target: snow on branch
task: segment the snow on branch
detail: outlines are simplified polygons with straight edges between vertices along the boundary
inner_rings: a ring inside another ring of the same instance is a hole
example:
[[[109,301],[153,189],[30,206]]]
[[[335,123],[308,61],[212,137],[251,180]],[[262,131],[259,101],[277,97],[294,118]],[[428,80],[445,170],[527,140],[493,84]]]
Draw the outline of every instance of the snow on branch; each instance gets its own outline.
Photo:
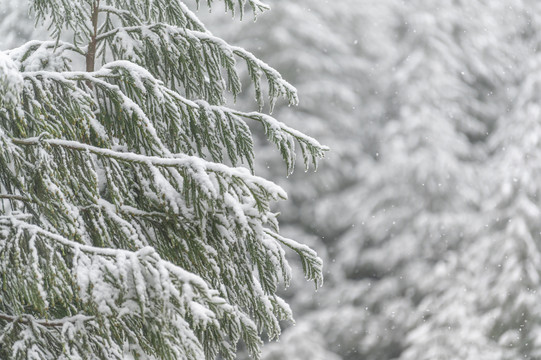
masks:
[[[40,146],[35,150],[38,154],[45,151],[44,159],[47,163],[61,160],[64,166],[71,166],[72,161],[81,161],[69,151],[79,152],[88,160],[89,154],[95,155],[106,171],[106,187],[114,192],[114,204],[109,205],[97,195],[96,183],[98,179],[89,182],[88,200],[97,205],[108,218],[119,226],[122,233],[129,239],[145,242],[147,237],[116,214],[131,208],[126,215],[141,216],[133,207],[125,208],[124,203],[135,205],[136,201],[129,191],[134,185],[121,180],[120,175],[126,169],[133,171],[133,178],[148,199],[148,206],[154,203],[157,208],[181,219],[192,219],[184,226],[189,232],[189,223],[203,225],[217,221],[225,228],[244,236],[260,236],[255,231],[260,224],[268,223],[275,228],[275,215],[270,212],[270,202],[287,196],[283,189],[269,181],[253,175],[245,168],[231,168],[222,164],[208,162],[197,157],[180,154],[174,154],[166,158],[110,150],[68,140],[51,139],[43,138],[13,139],[12,143],[18,146]],[[56,185],[58,169],[42,169],[40,174],[48,195],[40,200],[49,203],[55,199],[71,214],[75,216],[73,223],[74,229],[79,229],[83,220],[76,220],[83,215],[73,207],[61,193]],[[95,172],[95,165],[89,163],[87,172]],[[153,179],[153,183],[148,183],[147,178]],[[224,195],[227,201],[219,201]],[[62,151],[53,152],[54,147]],[[70,191],[62,186],[62,191]]]
[[[225,102],[222,83],[227,80],[228,89],[235,97],[240,93],[241,87],[235,66],[235,54],[246,62],[250,74],[255,85],[256,99],[261,109],[264,103],[261,88],[261,75],[264,74],[268,83],[270,104],[272,109],[278,97],[284,97],[292,104],[296,105],[298,101],[296,90],[292,85],[285,81],[277,71],[244,49],[230,45],[226,42],[207,31],[192,30],[163,23],[157,23],[149,25],[128,23],[121,27],[114,26],[111,30],[101,33],[96,40],[101,43],[100,48],[104,57],[110,49],[113,58],[118,60],[123,59],[131,60],[148,69],[156,76],[162,78],[175,89],[175,82],[181,82],[188,97],[196,97],[220,104]],[[224,80],[224,71],[227,76]],[[156,61],[158,57],[162,61]]]
[[[37,319],[32,316],[33,315],[25,314],[18,316],[13,316],[5,314],[0,312],[0,319],[10,322],[19,322],[27,324],[30,323],[35,323],[42,326],[51,327],[62,327],[66,325],[66,323],[71,323],[76,322],[93,320],[95,318],[92,316],[78,315],[52,320],[42,319]]]
[[[84,139],[95,137],[95,140],[107,144],[109,140],[104,128],[98,121],[96,117],[93,97],[84,89],[78,87],[76,83],[53,71],[40,71],[38,72],[24,72],[20,73],[24,80],[24,89],[20,103],[14,108],[12,113],[5,116],[0,116],[0,121],[13,137],[24,137],[38,135],[45,132],[60,137]],[[37,124],[34,128],[37,133],[32,135],[32,128],[27,127],[28,121]]]
[[[270,116],[256,112],[245,113],[243,112],[232,110],[231,113],[243,118],[248,118],[262,123],[264,127],[265,132],[270,140],[277,145],[284,160],[289,174],[293,173],[296,158],[294,148],[293,139],[297,141],[300,145],[304,160],[305,168],[308,169],[311,164],[317,170],[319,159],[324,158],[325,154],[330,149],[326,146],[321,144],[313,138],[297,130],[290,127]]]
[[[245,113],[221,106],[211,105],[204,101],[190,101],[165,86],[144,69],[128,61],[117,61],[108,64],[95,73],[75,72],[66,72],[55,74],[45,72],[23,73],[25,78],[55,81],[75,81],[70,86],[84,86],[88,82],[93,84],[94,91],[98,94],[97,99],[99,108],[115,109],[116,117],[114,121],[109,116],[101,118],[101,111],[96,115],[103,124],[96,124],[94,113],[87,116],[92,120],[90,124],[96,133],[106,138],[105,131],[119,133],[114,129],[121,126],[127,134],[123,139],[133,149],[139,149],[143,144],[147,149],[150,144],[157,156],[167,154],[169,148],[176,152],[205,156],[204,148],[208,150],[213,161],[223,161],[222,153],[224,149],[234,165],[239,161],[244,160],[251,166],[253,162],[253,146],[250,129],[242,118],[261,122],[269,139],[277,145],[286,164],[288,173],[293,172],[295,161],[295,139],[301,147],[306,168],[311,162],[317,169],[317,159],[323,157],[328,148],[319,144],[316,140],[277,121],[270,116],[254,112]],[[159,118],[150,119],[148,114],[159,115]],[[172,137],[171,129],[175,129],[176,136]]]
[[[12,143],[19,146],[38,145],[44,150],[49,146],[89,153],[115,161],[138,164],[142,168],[135,173],[142,180],[148,175],[156,181],[157,187],[145,189],[147,195],[164,196],[176,213],[191,216],[183,209],[190,200],[180,195],[179,189],[186,186],[174,179],[175,174],[160,171],[156,168],[179,168],[183,170],[179,175],[195,186],[204,196],[191,195],[192,200],[200,198],[196,203],[196,213],[216,214],[214,221],[219,221],[225,229],[238,229],[239,233],[252,238],[250,248],[256,263],[265,264],[261,269],[269,267],[260,274],[261,286],[266,293],[274,293],[278,279],[274,274],[276,269],[282,269],[283,277],[288,281],[288,268],[280,250],[254,230],[263,222],[275,223],[274,215],[269,212],[268,200],[285,196],[284,192],[273,184],[251,175],[244,169],[232,169],[224,165],[210,163],[196,157],[180,154],[164,154],[160,156],[143,155],[131,152],[112,150],[69,140],[51,139],[47,136],[13,139]],[[156,114],[156,106],[167,103],[170,110],[173,103],[179,107],[177,119],[188,114],[194,119],[211,118],[217,113],[220,117],[243,124],[242,117],[264,122],[267,132],[272,134],[276,143],[285,143],[293,151],[293,138],[296,136],[322,152],[326,149],[310,138],[298,133],[268,116],[256,113],[243,113],[219,106],[213,106],[201,101],[193,102],[166,88],[146,71],[131,63],[120,61],[112,63],[95,73],[66,72],[54,74],[47,72],[24,73],[25,78],[36,83],[38,89],[46,79],[74,90],[69,94],[75,94],[86,89],[86,81],[92,81],[94,91],[107,90],[112,94],[119,93],[124,100],[124,93],[140,96],[150,102],[137,101],[144,107],[131,108],[135,101],[123,100],[118,113],[131,113],[141,117],[148,112]],[[125,207],[121,202],[101,207],[111,220],[119,224],[129,238],[138,231],[110,210],[116,208],[120,210]],[[228,216],[220,219],[220,212],[216,212],[216,204],[208,207],[206,198],[216,199],[223,189],[231,189],[222,208],[236,214],[233,223]],[[53,186],[57,181],[51,177],[58,169],[51,169],[44,179],[52,194],[58,193]],[[42,160],[46,163],[72,158],[63,152],[53,157],[45,156]],[[68,198],[60,197],[61,204],[70,214],[74,207],[68,203]],[[75,211],[72,225],[75,229],[80,228],[80,216]],[[112,180],[107,180],[111,190],[117,189]],[[118,175],[107,177],[120,179],[122,170],[118,170]],[[190,126],[208,131],[208,126]],[[111,162],[106,168],[116,168],[115,162]],[[96,204],[104,204],[104,200],[96,200]],[[91,199],[97,197],[92,189]],[[138,175],[143,168],[146,175]],[[118,194],[118,200],[127,196]],[[276,259],[269,263],[266,258]],[[66,233],[74,231],[67,227]],[[200,142],[209,141],[202,137]],[[128,188],[127,183],[120,188]],[[280,327],[275,325],[273,332]],[[105,165],[107,161],[99,160]],[[239,141],[231,141],[238,145]],[[85,236],[83,231],[79,237]],[[92,170],[95,165],[89,165]]]
[[[29,218],[23,214],[9,216],[0,216],[0,252],[18,259],[15,266],[10,268],[4,276],[10,286],[5,296],[11,298],[11,294],[23,291],[29,296],[35,296],[41,300],[33,303],[39,313],[47,313],[63,305],[54,305],[55,297],[67,289],[57,288],[59,282],[68,281],[67,277],[75,274],[75,292],[70,295],[76,303],[84,304],[85,314],[43,321],[33,319],[33,315],[10,315],[0,316],[0,325],[2,320],[12,324],[21,318],[22,324],[64,328],[68,322],[89,322],[90,329],[98,323],[118,326],[115,332],[127,334],[140,331],[129,327],[130,321],[146,320],[148,331],[174,334],[165,350],[204,353],[213,358],[219,350],[225,358],[234,359],[234,353],[229,341],[236,343],[241,336],[252,346],[260,347],[256,325],[237,308],[230,305],[200,277],[162,259],[152,247],[145,247],[135,252],[120,249],[102,248],[78,243],[28,222]],[[230,339],[221,331],[221,326],[231,327],[233,332]],[[23,277],[16,276],[17,271],[27,272],[29,262],[33,273]],[[82,333],[89,331],[83,323],[76,330]],[[46,281],[56,284],[48,287],[48,291],[44,291]],[[41,252],[40,257],[35,256],[38,246]],[[163,319],[157,323],[152,322],[154,318]],[[218,344],[218,349],[212,349],[212,344]],[[61,254],[70,253],[69,258]]]
[[[291,239],[286,238],[276,233],[269,230],[265,230],[266,234],[296,252],[300,257],[305,275],[309,280],[313,280],[317,286],[321,286],[323,283],[323,262],[321,258],[317,256],[317,254],[314,250],[307,246],[299,243]]]
[[[23,79],[18,70],[16,65],[11,58],[4,53],[0,51],[0,105],[12,106],[18,103],[20,100],[23,84]]]
[[[65,149],[65,147],[46,144],[47,136],[35,139],[44,146],[32,146],[49,169],[40,167],[36,169],[21,169],[27,179],[44,178],[40,182],[45,189],[31,197],[42,213],[46,213],[47,208],[51,207],[50,224],[56,224],[63,218],[63,212],[73,218],[73,225],[59,227],[55,225],[55,231],[62,232],[64,238],[69,234],[77,239],[78,246],[94,248],[85,237],[84,232],[91,232],[95,221],[101,228],[92,241],[114,247],[120,245],[128,247],[135,253],[134,247],[144,247],[151,242],[162,250],[170,249],[180,253],[166,253],[168,257],[174,259],[176,263],[190,264],[192,270],[199,271],[199,263],[192,264],[194,258],[203,259],[208,268],[206,273],[212,273],[229,302],[239,304],[248,311],[266,309],[256,319],[258,328],[266,328],[269,334],[278,335],[280,330],[277,316],[283,319],[291,318],[285,303],[279,301],[273,294],[279,281],[278,274],[281,270],[283,278],[288,281],[290,274],[283,250],[271,239],[264,235],[262,225],[267,221],[277,227],[264,199],[249,201],[252,191],[243,191],[238,181],[220,187],[226,189],[223,205],[216,201],[212,206],[203,206],[209,213],[199,214],[197,218],[184,218],[164,220],[163,216],[171,216],[166,206],[159,204],[155,207],[161,211],[160,222],[146,222],[146,215],[157,216],[121,203],[133,203],[125,187],[134,185],[122,183],[120,173],[107,175],[109,189],[119,187],[122,192],[114,204],[99,198],[92,188],[96,186],[92,178],[92,165],[68,151],[78,151],[87,158],[93,155],[103,157],[86,149],[72,150],[48,155],[53,148]],[[163,194],[176,201],[183,184],[172,182],[174,178],[165,178],[166,173],[155,175],[161,178],[159,187],[173,191]],[[79,181],[77,194],[71,194],[63,176],[65,169],[79,169],[81,175],[72,171],[72,177],[84,177]],[[181,198],[177,206],[188,206],[195,201],[205,203],[206,199],[196,200],[198,196],[190,195],[191,199]],[[78,211],[74,203],[96,201],[95,205],[85,207],[94,210],[92,214],[80,207]],[[250,282],[243,285],[244,279],[233,274],[251,274],[257,268],[257,279],[250,277]],[[148,177],[138,170],[133,174],[142,181]],[[149,192],[161,190],[148,188],[145,197],[159,197]],[[115,165],[102,159],[101,164],[106,168]],[[148,168],[146,160],[139,163],[142,168]],[[229,261],[229,256],[234,256],[234,266]],[[216,285],[212,277],[204,279]],[[245,168],[239,170],[252,177]],[[164,230],[170,235],[158,235]],[[182,239],[181,234],[187,234],[188,238]],[[27,157],[33,152],[24,151]],[[142,216],[145,220],[144,224],[139,221]],[[20,143],[15,146],[29,147]],[[258,294],[254,301],[254,291]],[[194,229],[188,230],[191,225]]]
[[[220,150],[212,146],[218,142],[227,149],[230,158],[235,165],[237,157],[246,159],[251,165],[253,154],[250,131],[242,119],[251,119],[262,123],[269,139],[278,146],[287,167],[288,173],[293,172],[295,161],[295,150],[294,139],[300,144],[307,169],[311,162],[317,169],[317,160],[324,157],[328,147],[322,145],[314,139],[278,121],[270,116],[256,112],[246,113],[234,110],[223,106],[211,105],[204,101],[190,101],[164,86],[145,70],[134,64],[124,61],[117,61],[106,65],[103,69],[111,69],[114,74],[121,74],[122,78],[132,79],[133,84],[150,96],[155,96],[157,100],[169,105],[168,109],[174,109],[173,104],[177,106],[175,113],[170,117],[170,121],[184,120],[177,125],[196,142],[198,148],[206,145],[212,154],[217,154]],[[206,139],[193,130],[197,129],[209,132]],[[236,134],[235,138],[224,137],[229,133]],[[218,156],[213,156],[213,160],[221,160]],[[181,119],[189,113],[188,119]],[[95,76],[100,77],[102,73],[98,72]],[[218,134],[213,134],[211,130],[218,131]],[[202,123],[191,125],[193,121]]]
[[[42,70],[55,71],[67,71],[70,67],[71,58],[64,53],[69,51],[84,56],[85,54],[84,48],[81,48],[71,43],[62,41],[47,41],[31,40],[19,47],[4,52],[14,61],[19,65],[19,71],[38,71]]]
[[[69,108],[75,105],[84,105],[77,110],[83,113],[82,120],[89,121],[86,127],[87,139],[91,128],[101,141],[107,144],[114,141],[111,135],[112,130],[108,126],[121,126],[134,132],[127,132],[123,138],[131,148],[140,148],[144,147],[152,150],[156,154],[162,155],[169,152],[158,135],[152,122],[138,104],[128,96],[117,86],[85,72],[67,72],[57,73],[46,71],[22,73],[25,78],[33,84],[28,90],[28,102],[39,108],[34,110],[41,115],[49,115],[53,109],[58,117],[50,119],[64,126],[63,131],[54,131],[44,128],[44,132],[50,132],[53,136],[73,138],[82,138],[78,136],[69,136],[77,127],[78,122],[69,121],[62,121],[64,117],[72,116],[73,111],[66,111],[65,107]],[[63,103],[61,99],[51,98],[49,105],[59,102],[61,106],[44,107],[42,102],[36,103],[31,99],[37,97],[54,97],[54,92],[59,90],[53,86],[59,84],[71,101]],[[88,94],[87,83],[93,84],[93,89],[97,96],[93,97]],[[114,119],[116,124],[112,123],[111,113],[115,105],[118,116]],[[110,109],[109,114],[101,110]],[[97,107],[100,111],[94,111]]]
[[[191,177],[198,187],[205,195],[213,198],[219,196],[218,190],[209,176],[209,173],[215,173],[221,177],[242,182],[254,195],[264,189],[266,194],[275,200],[288,198],[286,192],[277,185],[263,178],[252,175],[244,168],[231,168],[223,164],[207,162],[198,157],[176,154],[174,158],[164,158],[152,156],[147,156],[134,153],[120,152],[93,146],[73,141],[54,139],[27,138],[29,139],[12,139],[12,142],[17,145],[38,145],[42,142],[52,146],[57,146],[80,151],[85,151],[110,158],[122,161],[141,164],[149,166],[183,168],[190,178]]]

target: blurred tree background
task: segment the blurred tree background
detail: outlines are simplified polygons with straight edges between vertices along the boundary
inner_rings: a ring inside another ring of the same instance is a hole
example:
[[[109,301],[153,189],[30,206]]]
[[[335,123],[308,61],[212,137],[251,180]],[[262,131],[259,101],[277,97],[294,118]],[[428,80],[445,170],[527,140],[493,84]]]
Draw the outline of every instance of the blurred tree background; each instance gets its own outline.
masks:
[[[0,0],[0,50],[10,49],[21,45],[26,41],[33,39],[41,39],[45,34],[39,35],[39,31],[34,28],[34,22],[28,11],[28,5],[25,1],[19,0]]]
[[[275,117],[313,136],[333,149],[316,174],[305,175],[299,170],[287,180],[279,155],[262,141],[257,148],[261,166],[256,172],[281,184],[293,198],[281,210],[282,232],[316,248],[326,263],[326,283],[315,295],[300,275],[284,295],[292,305],[298,323],[287,325],[279,342],[266,345],[265,360],[384,360],[463,359],[468,360],[541,359],[541,3],[536,0],[500,0],[496,1],[432,0],[269,0],[272,11],[259,17],[256,24],[233,22],[227,15],[205,19],[214,33],[255,53],[281,72],[299,91],[301,106],[284,111],[285,104],[276,105]],[[3,0],[0,47],[6,48],[29,36],[32,26],[12,19],[26,17],[17,0]],[[239,98],[244,106],[256,106],[252,98]]]

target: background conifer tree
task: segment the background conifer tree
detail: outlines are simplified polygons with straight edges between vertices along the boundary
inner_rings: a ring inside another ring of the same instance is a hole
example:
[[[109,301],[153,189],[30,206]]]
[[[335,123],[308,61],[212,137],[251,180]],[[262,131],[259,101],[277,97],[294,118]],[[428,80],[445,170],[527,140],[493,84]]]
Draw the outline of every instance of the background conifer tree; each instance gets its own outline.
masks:
[[[280,281],[290,282],[290,270],[283,248],[299,253],[307,279],[321,282],[321,262],[312,249],[279,235],[277,217],[269,205],[287,195],[280,187],[254,174],[254,153],[251,126],[259,124],[283,157],[289,174],[294,170],[296,142],[300,147],[306,167],[316,165],[327,149],[311,138],[260,112],[244,112],[224,106],[228,92],[235,98],[242,88],[236,63],[244,63],[253,84],[259,111],[263,109],[265,88],[271,110],[279,96],[296,105],[296,90],[279,73],[249,52],[212,35],[186,4],[178,0],[135,1],[113,0],[31,0],[31,8],[38,21],[47,25],[53,39],[46,41],[33,40],[17,48],[0,52],[0,188],[1,192],[0,237],[0,359],[190,359],[235,358],[237,342],[243,341],[251,355],[259,357],[262,331],[274,339],[280,332],[279,320],[292,318],[287,303],[275,294]],[[247,6],[257,15],[269,8],[258,0],[224,1],[226,11],[242,15]]]

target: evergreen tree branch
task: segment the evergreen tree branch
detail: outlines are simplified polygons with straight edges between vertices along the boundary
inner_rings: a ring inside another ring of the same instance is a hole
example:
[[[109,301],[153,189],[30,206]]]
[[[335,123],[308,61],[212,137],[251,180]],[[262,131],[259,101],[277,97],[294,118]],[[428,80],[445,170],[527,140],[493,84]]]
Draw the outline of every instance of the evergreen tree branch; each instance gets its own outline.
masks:
[[[313,280],[316,286],[321,286],[323,283],[323,262],[321,258],[317,256],[317,254],[314,250],[307,246],[290,239],[284,237],[275,232],[266,229],[265,232],[272,238],[278,241],[297,253],[301,259],[304,273],[309,280]]]
[[[226,134],[223,130],[215,135],[210,131],[219,131],[223,125],[217,126],[217,123],[228,124],[232,119],[242,131],[233,139],[224,138],[211,141],[195,137],[197,148],[208,146],[215,161],[219,161],[221,150],[213,147],[219,144],[225,145],[229,155],[235,165],[237,156],[244,157],[251,165],[253,153],[249,130],[241,118],[251,119],[262,123],[270,140],[277,145],[286,163],[288,173],[293,172],[295,160],[295,147],[293,139],[300,143],[306,168],[311,162],[317,169],[317,158],[323,158],[328,148],[320,144],[315,140],[277,121],[270,116],[254,112],[246,113],[234,110],[221,106],[211,105],[203,101],[191,101],[164,86],[150,74],[134,64],[123,61],[117,61],[109,64],[95,73],[75,72],[65,72],[56,74],[54,78],[62,77],[67,80],[89,82],[99,89],[106,90],[109,98],[113,100],[113,95],[119,97],[120,107],[128,114],[132,113],[139,119],[146,130],[144,134],[149,137],[149,141],[154,144],[155,153],[161,155],[168,152],[161,139],[168,133],[164,131],[162,136],[158,136],[158,130],[154,128],[153,123],[146,114],[148,110],[142,108],[133,100],[125,95],[123,90],[119,86],[127,87],[131,91],[130,87],[141,92],[148,98],[154,97],[157,105],[162,106],[165,99],[171,105],[167,106],[165,115],[171,123],[177,123],[178,128],[183,129],[182,134],[187,135],[194,134],[192,125],[187,120],[193,116],[201,121],[206,119],[214,123],[204,125],[210,136],[222,136]],[[46,77],[51,77],[50,73],[45,72],[23,73],[27,78]],[[179,148],[173,143],[169,143],[175,149]],[[245,148],[237,146],[246,142]],[[111,84],[112,79],[120,85]],[[186,119],[186,114],[194,114]],[[131,80],[129,85],[125,80]],[[183,151],[190,151],[184,147]]]
[[[213,172],[223,176],[242,181],[248,188],[257,189],[265,189],[272,199],[287,198],[285,191],[273,183],[260,177],[252,175],[244,168],[231,168],[222,164],[207,162],[197,157],[180,154],[175,154],[175,158],[162,158],[154,156],[148,156],[132,153],[125,153],[97,147],[73,141],[54,139],[42,139],[37,138],[19,139],[12,139],[12,142],[17,145],[38,145],[45,143],[52,146],[56,146],[79,151],[87,151],[91,153],[126,162],[163,167],[170,167],[190,169],[193,173],[199,177],[196,181],[207,195],[218,196],[217,190],[205,174],[208,172]]]
[[[237,4],[240,14],[240,19],[242,20],[246,3],[249,3],[254,13],[255,18],[259,14],[271,9],[268,5],[258,0],[235,0],[237,1],[231,0],[223,0],[225,7],[225,11],[231,11],[232,15],[235,15]],[[206,0],[208,6],[211,7],[215,0]],[[199,7],[201,0],[196,0],[197,6]]]
[[[118,331],[129,331],[122,319],[128,320],[133,315],[127,315],[137,309],[140,319],[144,321],[145,317],[169,313],[167,324],[169,331],[178,331],[192,326],[201,342],[197,347],[203,345],[207,356],[214,358],[217,351],[208,343],[218,341],[223,355],[228,359],[234,359],[234,354],[220,330],[219,319],[233,331],[231,341],[236,342],[235,338],[242,336],[250,347],[257,349],[260,345],[255,325],[240,309],[230,306],[216,291],[211,289],[203,279],[167,261],[162,260],[152,247],[146,247],[134,252],[121,249],[101,248],[78,243],[24,221],[25,215],[0,216],[0,226],[17,233],[8,240],[20,246],[22,231],[28,234],[28,245],[31,249],[37,246],[37,237],[70,249],[74,257],[66,263],[66,259],[59,257],[53,244],[47,246],[43,257],[36,266],[43,266],[42,261],[61,261],[67,268],[74,267],[70,272],[75,272],[81,301],[90,302],[86,307],[98,322],[120,321]],[[43,281],[40,270],[36,268],[36,277],[26,278],[26,282]],[[105,288],[112,286],[116,291],[113,297],[104,297]],[[113,301],[120,293],[124,300],[120,303]],[[21,262],[38,261],[37,257],[33,259],[20,259]],[[147,326],[155,326],[151,317],[147,321]],[[11,289],[7,294],[20,288],[20,284]],[[47,294],[41,290],[42,296],[46,298]],[[111,273],[114,266],[119,269]],[[56,277],[65,275],[57,272]],[[2,251],[10,251],[8,246]],[[96,274],[103,272],[103,277]],[[171,344],[177,348],[179,344]],[[6,236],[5,230],[1,235]],[[181,323],[174,324],[182,319]],[[257,353],[252,354],[257,357]]]
[[[245,61],[255,86],[256,98],[261,110],[264,103],[261,88],[261,74],[266,75],[269,91],[269,98],[271,110],[274,106],[276,99],[281,96],[287,99],[289,103],[294,105],[298,104],[296,89],[290,84],[285,81],[277,71],[244,49],[231,45],[207,31],[199,31],[181,28],[162,23],[155,23],[151,25],[140,24],[117,27],[107,32],[100,34],[97,38],[98,42],[106,40],[106,46],[110,48],[113,56],[117,60],[129,60],[134,61],[152,71],[155,76],[161,75],[174,85],[174,81],[181,81],[184,85],[187,95],[198,94],[197,88],[192,88],[188,79],[198,79],[197,86],[201,87],[221,89],[222,74],[219,70],[222,66],[226,72],[230,91],[236,97],[240,91],[240,83],[235,68],[234,54]],[[185,53],[200,54],[206,61],[204,68],[195,61],[193,70],[177,61],[179,57],[189,59]],[[202,94],[209,101],[220,104],[225,102],[219,92],[212,93]],[[159,66],[154,57],[158,53],[162,59],[166,59],[167,69]],[[220,57],[206,57],[205,49],[213,50],[214,54],[219,54]],[[186,76],[188,71],[193,72],[194,76]]]
[[[0,313],[0,319],[11,322],[20,322],[26,324],[34,323],[42,326],[49,327],[63,327],[66,323],[70,322],[74,322],[87,321],[95,319],[93,316],[79,315],[58,319],[51,320],[39,319],[35,319],[31,314],[25,314],[16,316]]]

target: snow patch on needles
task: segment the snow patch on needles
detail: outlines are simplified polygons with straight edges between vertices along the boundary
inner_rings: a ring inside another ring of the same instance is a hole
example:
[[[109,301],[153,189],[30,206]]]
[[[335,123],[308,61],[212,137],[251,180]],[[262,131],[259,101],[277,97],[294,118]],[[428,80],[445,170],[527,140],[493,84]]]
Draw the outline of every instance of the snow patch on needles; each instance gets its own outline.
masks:
[[[0,52],[0,104],[5,105],[16,105],[20,100],[20,95],[22,91],[24,79],[18,70],[18,68],[14,61],[3,52]]]

